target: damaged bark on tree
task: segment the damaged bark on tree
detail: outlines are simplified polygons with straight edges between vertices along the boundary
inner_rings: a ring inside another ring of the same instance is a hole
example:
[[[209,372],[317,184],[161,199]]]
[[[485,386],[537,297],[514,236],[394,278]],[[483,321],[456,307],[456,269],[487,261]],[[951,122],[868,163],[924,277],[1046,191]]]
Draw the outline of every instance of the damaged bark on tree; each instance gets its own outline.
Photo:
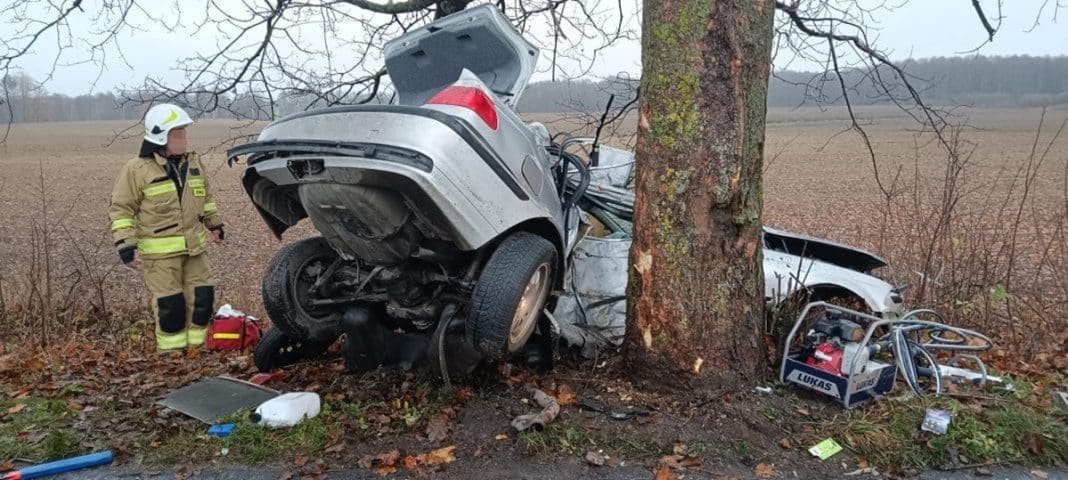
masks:
[[[761,330],[764,309],[761,234],[762,192],[762,163],[765,129],[766,101],[775,3],[761,0],[692,0],[673,2],[644,1],[642,95],[638,128],[635,221],[630,274],[626,358],[636,376],[678,387],[729,389],[761,372],[765,366]]]

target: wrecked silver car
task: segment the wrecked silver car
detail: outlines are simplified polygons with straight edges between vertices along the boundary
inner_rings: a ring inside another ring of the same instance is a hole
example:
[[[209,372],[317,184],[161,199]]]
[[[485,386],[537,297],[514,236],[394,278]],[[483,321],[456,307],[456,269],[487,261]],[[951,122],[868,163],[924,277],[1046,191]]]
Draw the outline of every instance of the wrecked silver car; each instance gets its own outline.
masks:
[[[319,356],[344,333],[346,364],[352,371],[368,371],[387,364],[404,368],[427,362],[443,376],[466,374],[483,359],[521,358],[537,368],[549,366],[560,337],[573,343],[571,332],[603,330],[607,339],[621,338],[633,197],[627,187],[633,155],[580,138],[553,142],[544,126],[524,123],[513,109],[534,70],[538,52],[490,5],[456,13],[399,37],[385,45],[385,64],[398,95],[398,104],[336,107],[294,114],[269,124],[254,142],[230,149],[229,160],[244,159],[243,187],[276,237],[307,217],[321,236],[290,242],[276,253],[263,278],[263,304],[274,325],[255,349],[255,364],[264,371]],[[769,229],[764,232],[768,301],[778,301],[801,289],[839,289],[857,294],[878,314],[900,309],[900,299],[889,285],[867,274],[885,263],[873,255],[840,245]],[[606,238],[586,237],[590,215],[613,232]],[[572,153],[584,145],[594,152],[585,160]]]
[[[634,161],[634,152],[599,146],[596,166],[591,167],[590,184],[578,202],[583,211],[606,228],[606,235],[584,237],[573,250],[565,282],[568,289],[560,299],[552,315],[560,330],[563,341],[589,354],[607,345],[619,344],[623,337],[626,311],[625,300],[634,197],[629,187]],[[765,300],[772,305],[802,294],[809,300],[835,300],[863,304],[870,312],[883,317],[894,317],[903,311],[903,299],[899,289],[873,275],[873,271],[888,266],[884,260],[869,252],[827,240],[793,233],[765,226],[763,230],[764,250]]]
[[[289,243],[276,254],[263,279],[263,304],[274,326],[257,350],[257,365],[264,370],[320,353],[345,332],[351,369],[368,370],[383,364],[411,365],[424,359],[427,350],[454,349],[468,356],[498,359],[522,353],[533,336],[532,355],[545,358],[551,342],[542,312],[553,290],[562,288],[564,265],[578,239],[579,210],[575,203],[585,187],[563,188],[577,170],[579,178],[589,177],[585,164],[552,143],[544,127],[525,124],[513,109],[534,70],[538,53],[492,5],[468,9],[409,32],[385,45],[385,63],[399,98],[398,104],[336,107],[295,114],[268,124],[255,142],[230,149],[229,159],[246,159],[243,186],[266,223],[277,236],[307,217],[322,236]]]

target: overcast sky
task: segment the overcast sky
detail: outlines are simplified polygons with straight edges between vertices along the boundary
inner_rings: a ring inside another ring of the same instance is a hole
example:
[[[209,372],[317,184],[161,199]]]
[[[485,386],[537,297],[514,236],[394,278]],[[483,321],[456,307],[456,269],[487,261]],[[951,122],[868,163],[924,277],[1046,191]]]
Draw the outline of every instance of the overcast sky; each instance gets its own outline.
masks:
[[[900,0],[904,5],[894,11],[881,13],[873,35],[878,45],[889,51],[894,59],[959,55],[980,45],[986,36],[968,0]],[[55,77],[45,86],[49,91],[74,95],[87,92],[97,75],[96,91],[125,86],[139,86],[149,72],[172,81],[180,80],[181,76],[171,71],[174,61],[194,50],[210,50],[219,39],[210,32],[202,32],[192,37],[187,31],[169,32],[157,28],[125,35],[122,39],[126,62],[112,54],[103,73],[93,65],[58,66]],[[1048,8],[1033,31],[1035,19],[1044,0],[1004,0],[1005,8],[1002,26],[994,42],[983,47],[979,52],[988,55],[1068,55],[1068,9],[1062,10],[1059,24]],[[594,67],[591,74],[605,76],[624,71],[636,74],[640,69],[640,55],[638,42],[623,42],[610,49]],[[44,43],[18,65],[38,80],[45,77],[52,66],[55,50],[55,41]],[[779,68],[789,65],[792,69],[812,69],[813,65],[789,61],[789,56],[781,56],[775,60]],[[78,31],[89,27],[84,19],[74,18],[71,23],[72,30]],[[70,63],[78,58],[79,54],[75,49],[61,63]],[[547,79],[547,73],[539,73],[534,80]],[[984,0],[990,9],[994,8],[994,0]],[[543,50],[541,64],[549,63]]]

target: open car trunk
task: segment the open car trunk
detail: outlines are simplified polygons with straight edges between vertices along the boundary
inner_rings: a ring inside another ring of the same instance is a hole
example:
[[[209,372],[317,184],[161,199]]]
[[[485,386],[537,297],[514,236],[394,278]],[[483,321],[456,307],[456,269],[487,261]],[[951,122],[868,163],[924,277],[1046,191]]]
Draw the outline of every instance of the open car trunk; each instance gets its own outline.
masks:
[[[452,15],[387,42],[384,49],[386,67],[402,105],[422,105],[440,90],[456,81],[464,68],[473,72],[505,103],[514,108],[533,73],[539,50],[517,33],[500,11],[489,5],[481,5]]]

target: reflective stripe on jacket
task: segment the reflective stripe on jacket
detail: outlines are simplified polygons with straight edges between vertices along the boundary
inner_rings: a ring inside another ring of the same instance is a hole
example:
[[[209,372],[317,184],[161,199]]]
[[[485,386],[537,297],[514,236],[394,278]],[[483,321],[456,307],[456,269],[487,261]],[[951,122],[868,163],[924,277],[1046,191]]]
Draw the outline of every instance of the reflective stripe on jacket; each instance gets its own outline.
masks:
[[[168,160],[160,156],[133,159],[123,167],[117,179],[112,193],[109,214],[113,239],[118,251],[135,245],[145,257],[164,258],[183,254],[196,255],[205,251],[207,242],[207,230],[223,224],[211,194],[204,167],[198,155],[190,153],[182,160],[189,163],[180,181],[183,186],[180,190],[164,168]]]

